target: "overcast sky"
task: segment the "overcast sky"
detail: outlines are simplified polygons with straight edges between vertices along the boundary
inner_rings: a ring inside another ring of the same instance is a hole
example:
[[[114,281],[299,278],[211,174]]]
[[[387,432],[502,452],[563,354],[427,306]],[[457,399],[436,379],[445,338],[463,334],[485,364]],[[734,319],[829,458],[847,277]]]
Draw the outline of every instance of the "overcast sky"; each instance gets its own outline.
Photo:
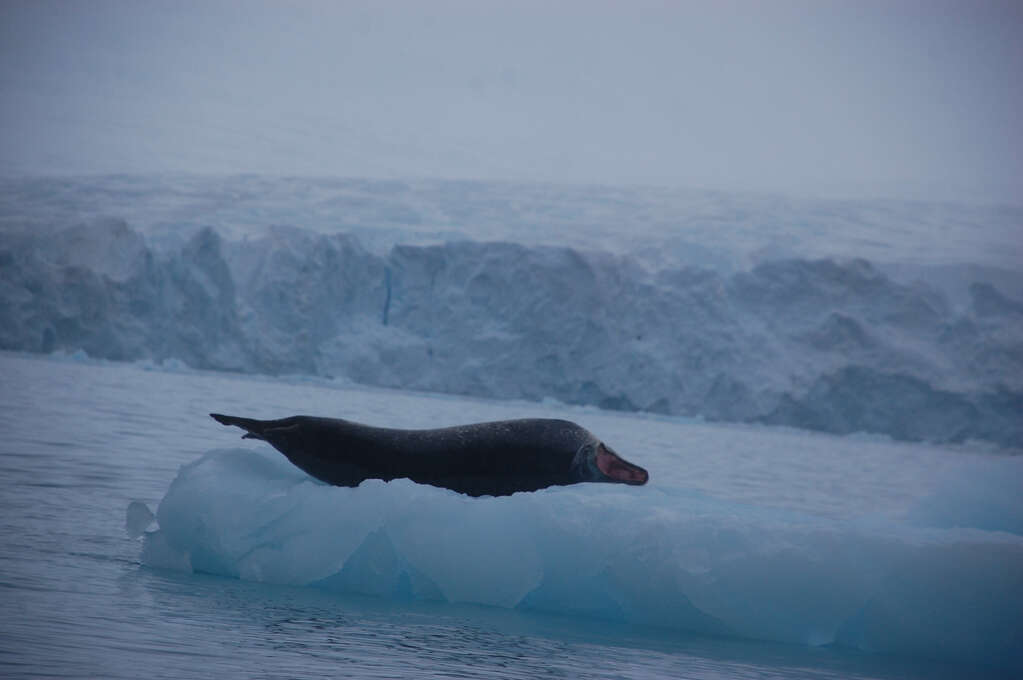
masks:
[[[859,0],[847,2],[436,2],[222,3],[1,0],[0,10],[0,172],[10,174],[180,171],[394,177],[436,177],[665,185],[811,194],[899,195],[1023,201],[1023,4],[1016,2]]]

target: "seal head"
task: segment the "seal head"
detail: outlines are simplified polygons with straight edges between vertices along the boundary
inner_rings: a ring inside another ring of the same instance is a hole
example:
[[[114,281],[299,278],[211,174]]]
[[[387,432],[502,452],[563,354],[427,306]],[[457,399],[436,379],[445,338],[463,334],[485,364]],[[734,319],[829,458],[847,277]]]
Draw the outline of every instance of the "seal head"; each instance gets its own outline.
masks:
[[[623,459],[612,449],[599,440],[594,440],[583,445],[578,451],[572,464],[572,468],[574,473],[580,481],[597,482],[623,483],[633,485],[643,485],[647,483],[649,476],[646,470]]]

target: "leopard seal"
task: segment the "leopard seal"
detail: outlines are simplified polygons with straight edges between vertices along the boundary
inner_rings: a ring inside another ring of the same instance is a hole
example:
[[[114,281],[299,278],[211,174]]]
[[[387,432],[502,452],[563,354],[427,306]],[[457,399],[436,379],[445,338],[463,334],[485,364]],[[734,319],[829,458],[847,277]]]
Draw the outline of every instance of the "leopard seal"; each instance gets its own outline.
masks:
[[[261,420],[211,413],[216,421],[245,430],[244,438],[260,439],[272,445],[298,467],[315,478],[332,485],[353,487],[368,479],[391,480],[401,478],[448,489],[471,496],[498,496],[584,482],[606,482],[642,485],[649,481],[647,470],[626,461],[586,429],[571,421],[552,419],[521,419],[479,423],[434,429],[390,429],[339,419],[299,415],[275,420]]]

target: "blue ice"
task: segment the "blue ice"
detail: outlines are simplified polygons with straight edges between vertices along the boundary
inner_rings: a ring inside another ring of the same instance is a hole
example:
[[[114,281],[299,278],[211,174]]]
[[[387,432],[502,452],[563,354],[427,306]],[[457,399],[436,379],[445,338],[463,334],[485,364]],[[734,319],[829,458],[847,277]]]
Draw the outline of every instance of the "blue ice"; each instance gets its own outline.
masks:
[[[151,566],[400,599],[423,599],[525,609],[657,626],[692,632],[813,645],[837,644],[873,652],[891,652],[1023,668],[1023,540],[1017,523],[989,527],[990,507],[973,517],[965,510],[952,520],[946,505],[925,498],[907,518],[832,518],[723,500],[678,486],[577,485],[497,498],[472,498],[405,480],[365,482],[357,488],[330,487],[313,480],[273,451],[229,449],[212,451],[181,469],[157,509],[158,530],[146,534],[142,562]],[[1000,481],[980,480],[1006,513],[1020,512],[1011,473]],[[968,503],[967,480],[952,492]],[[136,509],[136,525],[146,516]]]

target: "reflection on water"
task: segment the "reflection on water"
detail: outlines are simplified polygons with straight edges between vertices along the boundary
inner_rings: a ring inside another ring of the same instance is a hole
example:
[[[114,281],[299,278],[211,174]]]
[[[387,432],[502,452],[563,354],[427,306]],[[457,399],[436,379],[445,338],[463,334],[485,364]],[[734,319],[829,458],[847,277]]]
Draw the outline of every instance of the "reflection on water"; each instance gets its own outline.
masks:
[[[243,672],[256,666],[273,674],[297,671],[365,677],[425,676],[527,678],[545,677],[730,678],[796,677],[813,678],[872,677],[871,665],[884,670],[883,677],[901,677],[899,666],[886,660],[880,664],[830,651],[683,636],[592,621],[534,615],[497,609],[430,603],[396,603],[378,599],[336,595],[307,588],[276,587],[217,578],[139,570],[121,578],[123,588],[144,590],[163,621],[199,622],[203,625],[180,631],[184,648],[190,646],[225,670]],[[195,662],[186,660],[181,670],[186,670]]]

